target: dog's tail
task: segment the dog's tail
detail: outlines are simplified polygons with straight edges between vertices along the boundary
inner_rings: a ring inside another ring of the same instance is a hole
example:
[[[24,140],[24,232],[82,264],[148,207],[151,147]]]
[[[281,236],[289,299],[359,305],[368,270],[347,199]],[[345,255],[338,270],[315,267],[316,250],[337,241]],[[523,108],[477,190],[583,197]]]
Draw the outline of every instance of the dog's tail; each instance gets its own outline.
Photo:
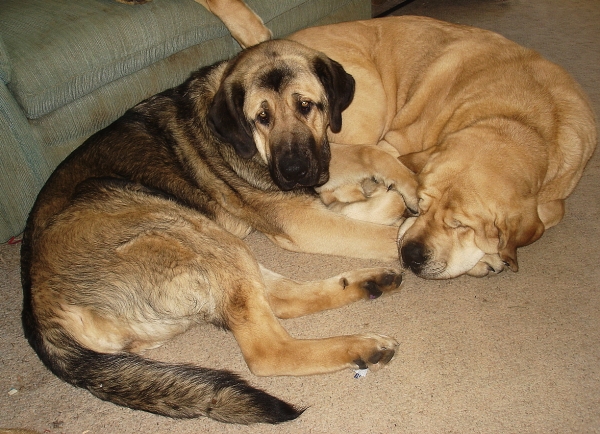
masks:
[[[204,416],[223,422],[244,424],[257,423],[278,423],[294,419],[304,411],[249,385],[237,375],[226,371],[207,369],[185,364],[177,365],[146,359],[135,354],[127,353],[110,354],[100,353],[82,347],[61,329],[48,330],[42,335],[32,320],[31,310],[25,309],[23,313],[23,322],[28,340],[46,366],[57,376],[72,385],[87,389],[101,399],[120,405],[175,418],[189,418]]]

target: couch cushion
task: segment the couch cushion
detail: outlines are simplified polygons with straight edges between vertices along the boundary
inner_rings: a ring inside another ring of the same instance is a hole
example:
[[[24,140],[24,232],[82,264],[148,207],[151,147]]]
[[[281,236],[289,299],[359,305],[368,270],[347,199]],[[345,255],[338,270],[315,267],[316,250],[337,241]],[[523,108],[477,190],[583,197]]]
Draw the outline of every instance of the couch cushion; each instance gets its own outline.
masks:
[[[204,41],[159,60],[146,67],[107,83],[41,116],[30,120],[29,124],[35,135],[44,146],[44,154],[53,164],[57,164],[75,147],[91,134],[106,126],[120,116],[124,111],[143,99],[180,83],[188,77],[191,72],[202,66],[216,62],[232,55],[240,48],[223,26],[222,37]],[[272,28],[276,36],[282,36],[298,30],[307,25],[320,25],[343,20],[368,18],[370,11],[370,3],[362,0],[280,0],[276,3],[271,0],[246,0],[251,7],[262,14],[267,25]],[[154,0],[154,2],[169,2],[173,0]],[[115,1],[108,6],[120,6]],[[196,5],[192,0],[187,2]]]
[[[44,144],[43,151],[46,158],[57,164],[71,151],[93,133],[108,125],[137,103],[157,93],[181,83],[189,77],[190,73],[207,64],[211,64],[223,58],[223,53],[234,49],[235,44],[229,35],[197,44],[154,63],[147,67],[109,83],[37,119],[29,120],[29,124],[39,141]]]
[[[221,22],[197,3],[191,0],[155,0],[144,5],[136,6],[124,5],[111,0],[2,0],[2,12],[0,16],[0,32],[11,61],[11,76],[9,88],[30,119],[38,118],[124,76],[131,74],[175,53],[204,41],[225,36],[227,32]],[[231,51],[222,55],[227,58]]]
[[[1,37],[0,38],[0,80],[5,84],[9,83],[11,74],[10,62],[6,48]]]

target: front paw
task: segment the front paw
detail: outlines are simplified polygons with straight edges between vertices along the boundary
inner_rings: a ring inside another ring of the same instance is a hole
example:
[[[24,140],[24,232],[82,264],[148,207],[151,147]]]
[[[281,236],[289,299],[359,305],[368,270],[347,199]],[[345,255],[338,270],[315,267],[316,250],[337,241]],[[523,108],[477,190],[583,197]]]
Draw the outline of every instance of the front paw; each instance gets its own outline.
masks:
[[[502,260],[498,254],[486,254],[471,270],[467,272],[467,275],[474,277],[484,277],[492,275],[497,275],[504,271],[507,267],[503,260]]]
[[[402,274],[393,269],[381,268],[375,268],[371,269],[365,269],[357,270],[343,275],[340,279],[340,283],[344,291],[358,291],[360,298],[374,299],[378,298],[385,293],[391,292],[398,289],[402,282]]]
[[[357,357],[352,360],[352,369],[368,369],[374,371],[380,369],[389,363],[395,355],[399,344],[395,339],[387,336],[375,334],[364,334],[356,337],[360,340],[357,350]]]

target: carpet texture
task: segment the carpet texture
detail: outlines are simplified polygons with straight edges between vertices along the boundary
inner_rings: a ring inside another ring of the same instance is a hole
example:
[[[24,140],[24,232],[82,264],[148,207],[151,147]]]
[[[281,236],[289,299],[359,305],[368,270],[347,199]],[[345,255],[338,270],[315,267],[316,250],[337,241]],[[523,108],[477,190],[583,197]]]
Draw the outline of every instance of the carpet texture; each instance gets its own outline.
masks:
[[[280,426],[229,426],[205,419],[179,421],[122,408],[99,400],[85,391],[66,385],[47,371],[24,340],[20,325],[21,293],[19,275],[19,245],[0,245],[0,427],[24,427],[47,433],[391,433],[541,433],[600,432],[600,187],[600,156],[597,152],[590,162],[579,185],[567,203],[566,218],[534,244],[519,250],[520,271],[482,279],[464,277],[449,281],[424,281],[407,273],[402,292],[370,302],[361,302],[341,309],[283,322],[293,336],[316,337],[371,331],[395,336],[401,343],[397,358],[385,369],[354,380],[352,371],[304,378],[258,378],[249,373],[232,336],[209,325],[196,328],[146,355],[159,360],[189,362],[209,367],[228,368],[275,395],[309,409],[297,420]],[[596,0],[416,1],[398,10],[394,14],[420,14],[494,30],[541,53],[569,70],[589,94],[597,114],[600,110],[600,3]],[[261,234],[250,235],[249,242],[263,264],[281,273],[303,279],[321,278],[375,262],[290,253],[274,248]]]

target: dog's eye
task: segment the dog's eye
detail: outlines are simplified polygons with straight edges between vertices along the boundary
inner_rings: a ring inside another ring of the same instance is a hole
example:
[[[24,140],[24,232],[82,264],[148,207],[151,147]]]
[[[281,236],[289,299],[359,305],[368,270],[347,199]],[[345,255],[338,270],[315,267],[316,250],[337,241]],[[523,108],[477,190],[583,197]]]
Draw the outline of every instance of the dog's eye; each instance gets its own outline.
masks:
[[[262,110],[258,115],[256,121],[263,125],[268,126],[270,122],[270,119],[269,114],[266,110]]]
[[[465,228],[467,227],[459,220],[455,219],[452,219],[447,222],[447,224],[448,226],[454,229]]]
[[[306,100],[300,100],[298,105],[299,107],[299,111],[305,116],[309,114],[312,109],[313,105],[314,104],[310,101]]]

